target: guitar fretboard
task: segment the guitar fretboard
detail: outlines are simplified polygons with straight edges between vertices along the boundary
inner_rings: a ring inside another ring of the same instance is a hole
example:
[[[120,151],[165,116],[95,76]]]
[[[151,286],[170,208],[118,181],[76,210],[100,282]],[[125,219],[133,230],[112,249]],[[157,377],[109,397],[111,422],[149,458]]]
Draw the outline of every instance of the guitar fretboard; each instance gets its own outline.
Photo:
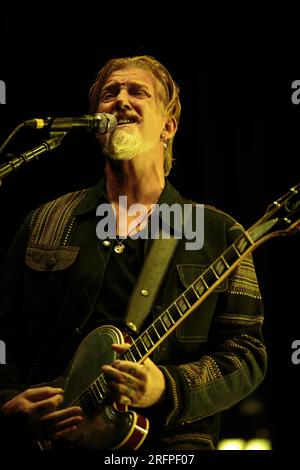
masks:
[[[76,403],[80,406],[87,415],[92,415],[96,411],[107,395],[109,391],[105,378],[102,372],[96,380],[92,382],[86,390],[77,398]]]

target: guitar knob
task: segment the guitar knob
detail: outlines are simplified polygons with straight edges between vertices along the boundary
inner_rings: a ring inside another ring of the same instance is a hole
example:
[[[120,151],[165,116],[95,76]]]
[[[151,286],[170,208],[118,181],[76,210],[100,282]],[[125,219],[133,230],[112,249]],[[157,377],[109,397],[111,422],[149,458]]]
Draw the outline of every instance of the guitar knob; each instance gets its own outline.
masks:
[[[47,259],[45,264],[46,264],[47,267],[50,268],[54,267],[57,261],[56,258],[52,257],[48,259]]]

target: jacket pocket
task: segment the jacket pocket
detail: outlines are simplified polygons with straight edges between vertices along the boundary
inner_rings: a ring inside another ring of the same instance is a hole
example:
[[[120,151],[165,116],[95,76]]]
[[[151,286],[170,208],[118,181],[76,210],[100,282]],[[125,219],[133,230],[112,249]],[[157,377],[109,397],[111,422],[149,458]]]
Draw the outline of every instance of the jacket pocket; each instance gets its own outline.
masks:
[[[79,247],[65,246],[52,246],[30,243],[27,248],[25,261],[28,268],[24,282],[24,289],[23,310],[28,314],[28,333],[31,337],[42,338],[41,332],[47,324],[47,335],[52,334],[59,320],[62,311],[66,296],[69,291],[73,268],[75,268],[75,261],[79,252]]]
[[[32,243],[28,245],[26,253],[26,262],[27,266],[36,271],[47,272],[60,271],[64,270],[68,268],[73,264],[77,257],[79,251],[79,247],[67,246],[62,246],[52,247],[44,245],[36,244]]]
[[[197,343],[206,341],[209,329],[216,305],[218,294],[227,290],[228,286],[228,280],[226,279],[221,283],[220,283],[200,305],[180,324],[176,330],[176,336],[178,340],[182,342]],[[190,286],[197,278],[203,274],[210,265],[208,264],[203,265],[195,264],[177,264],[177,270],[179,278],[180,287],[182,291]]]

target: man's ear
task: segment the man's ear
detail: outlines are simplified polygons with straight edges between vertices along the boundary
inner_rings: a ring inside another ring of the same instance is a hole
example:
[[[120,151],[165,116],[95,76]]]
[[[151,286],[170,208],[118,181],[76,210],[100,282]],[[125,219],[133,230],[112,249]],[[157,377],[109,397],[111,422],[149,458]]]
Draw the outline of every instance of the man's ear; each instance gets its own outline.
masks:
[[[166,122],[163,130],[161,134],[161,138],[163,141],[170,140],[175,134],[177,130],[177,123],[175,119],[176,118],[171,118]]]

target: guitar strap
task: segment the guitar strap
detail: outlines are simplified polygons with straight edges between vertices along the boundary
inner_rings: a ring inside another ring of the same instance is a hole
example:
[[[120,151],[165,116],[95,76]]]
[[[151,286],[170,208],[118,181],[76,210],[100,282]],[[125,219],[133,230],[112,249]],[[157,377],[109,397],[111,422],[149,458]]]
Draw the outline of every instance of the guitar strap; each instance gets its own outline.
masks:
[[[167,270],[178,243],[179,239],[174,238],[166,239],[159,238],[154,240],[149,253],[147,256],[135,287],[129,301],[125,321],[127,325],[132,331],[137,332],[144,320],[150,312],[152,306]]]
[[[173,236],[169,238],[162,238],[162,232],[160,229],[158,238],[154,238],[152,245],[148,254],[129,301],[125,318],[126,325],[134,332],[138,332],[141,325],[150,312],[163,280],[180,239]],[[188,220],[191,212],[192,202],[191,200],[188,205],[182,205],[188,213],[184,218],[186,224]]]

